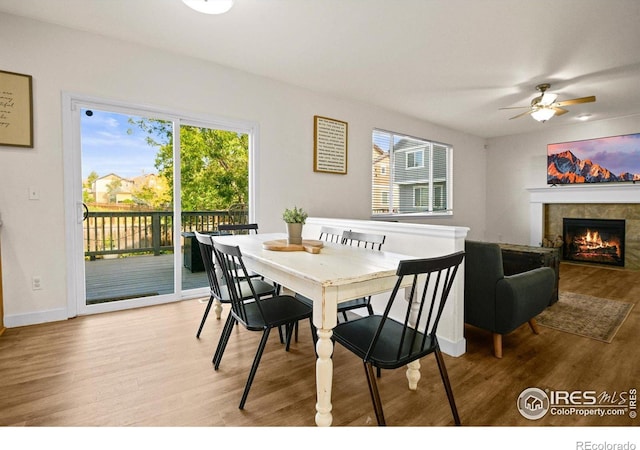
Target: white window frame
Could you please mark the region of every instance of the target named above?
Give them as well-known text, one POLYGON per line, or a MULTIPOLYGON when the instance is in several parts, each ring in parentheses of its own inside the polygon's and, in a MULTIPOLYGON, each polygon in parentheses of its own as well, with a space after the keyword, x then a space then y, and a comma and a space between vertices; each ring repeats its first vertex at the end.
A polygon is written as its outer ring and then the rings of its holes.
POLYGON ((445 203, 443 188, 440 184, 435 184, 433 187, 433 199, 432 203, 434 206, 434 211, 436 207, 436 206, 445 203))
MULTIPOLYGON (((398 212, 395 197, 397 193, 394 184, 395 160, 393 149, 385 149, 390 152, 389 161, 388 211, 383 213, 374 213, 372 209, 371 219, 386 220, 391 219, 395 220, 412 219, 424 217, 453 216, 453 146, 448 144, 381 129, 373 129, 372 138, 379 134, 388 134, 391 142, 395 139, 404 138, 418 140, 424 142, 427 148, 422 150, 409 150, 404 153, 419 151, 423 153, 422 161, 424 169, 427 158, 428 160, 429 179, 419 184, 428 185, 429 191, 429 200, 428 211, 412 212, 398 212), (433 157, 434 145, 446 147, 446 178, 434 180, 433 168, 434 162, 433 157), (446 204, 446 209, 438 209, 434 207, 436 202, 439 205, 446 204), (446 186, 443 193, 443 180, 446 186), (428 158, 424 153, 429 152, 428 158)), ((374 190, 372 185, 371 206, 375 205, 374 190)), ((408 160, 404 165, 408 171, 415 167, 408 167, 408 160)), ((414 192, 413 204, 415 205, 415 190, 414 192)))
POLYGON ((405 164, 407 169, 415 169, 424 168, 424 150, 420 149, 420 150, 407 151, 406 154, 406 162, 405 164), (418 165, 415 164, 415 156, 413 157, 414 165, 409 165, 409 155, 415 155, 417 154, 421 155, 420 156, 420 164, 418 165))
POLYGON ((420 185, 419 186, 415 186, 413 189, 413 206, 416 207, 421 207, 428 206, 429 200, 429 191, 428 186, 420 185), (427 205, 421 204, 417 204, 417 193, 420 192, 420 194, 419 194, 421 202, 424 202, 428 204, 427 205), (426 194, 426 202, 425 201, 425 192, 426 194))

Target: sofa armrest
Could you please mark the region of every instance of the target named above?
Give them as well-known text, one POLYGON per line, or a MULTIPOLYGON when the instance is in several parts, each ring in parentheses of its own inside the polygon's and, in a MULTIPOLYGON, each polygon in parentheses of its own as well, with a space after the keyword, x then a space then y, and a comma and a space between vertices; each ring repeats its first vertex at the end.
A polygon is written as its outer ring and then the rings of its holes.
POLYGON ((496 288, 496 332, 502 334, 509 333, 541 313, 549 304, 555 283, 555 271, 548 267, 543 267, 510 276, 498 281, 496 288))

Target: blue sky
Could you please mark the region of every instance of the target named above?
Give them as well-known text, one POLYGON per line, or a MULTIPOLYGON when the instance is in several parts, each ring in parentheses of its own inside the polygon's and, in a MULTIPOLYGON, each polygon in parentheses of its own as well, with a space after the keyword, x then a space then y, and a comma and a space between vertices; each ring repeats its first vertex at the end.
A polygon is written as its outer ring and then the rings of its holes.
POLYGON ((640 174, 640 134, 632 134, 626 135, 554 144, 548 145, 548 154, 554 154, 569 150, 578 158, 582 160, 588 159, 602 166, 617 175, 626 172, 640 174))
POLYGON ((127 123, 130 117, 137 121, 140 117, 91 109, 92 115, 88 116, 84 108, 81 112, 82 176, 84 180, 93 170, 101 177, 113 173, 125 178, 130 178, 144 174, 157 173, 154 164, 157 148, 147 144, 146 140, 147 134, 137 126, 127 123))

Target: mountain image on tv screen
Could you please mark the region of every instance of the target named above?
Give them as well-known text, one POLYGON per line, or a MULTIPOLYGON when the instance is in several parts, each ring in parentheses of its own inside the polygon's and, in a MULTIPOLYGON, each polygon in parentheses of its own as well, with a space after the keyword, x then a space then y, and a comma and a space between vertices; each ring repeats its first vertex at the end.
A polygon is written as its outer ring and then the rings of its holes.
POLYGON ((547 145, 547 184, 570 184, 616 182, 631 182, 640 181, 640 133, 634 134, 553 144, 547 145))

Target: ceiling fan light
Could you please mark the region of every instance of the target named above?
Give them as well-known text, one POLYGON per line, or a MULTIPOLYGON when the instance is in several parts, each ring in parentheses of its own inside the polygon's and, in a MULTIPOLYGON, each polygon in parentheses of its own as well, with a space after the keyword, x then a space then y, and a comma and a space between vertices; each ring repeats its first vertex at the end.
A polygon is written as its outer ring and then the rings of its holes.
POLYGON ((234 0, 182 0, 184 4, 196 11, 206 14, 222 14, 230 10, 233 5, 234 0))
POLYGON ((557 98, 557 94, 548 93, 544 93, 541 98, 539 102, 541 105, 548 106, 555 102, 557 98))
POLYGON ((531 113, 531 117, 540 122, 544 122, 551 118, 555 115, 555 110, 554 110, 550 108, 543 107, 536 110, 531 113))

